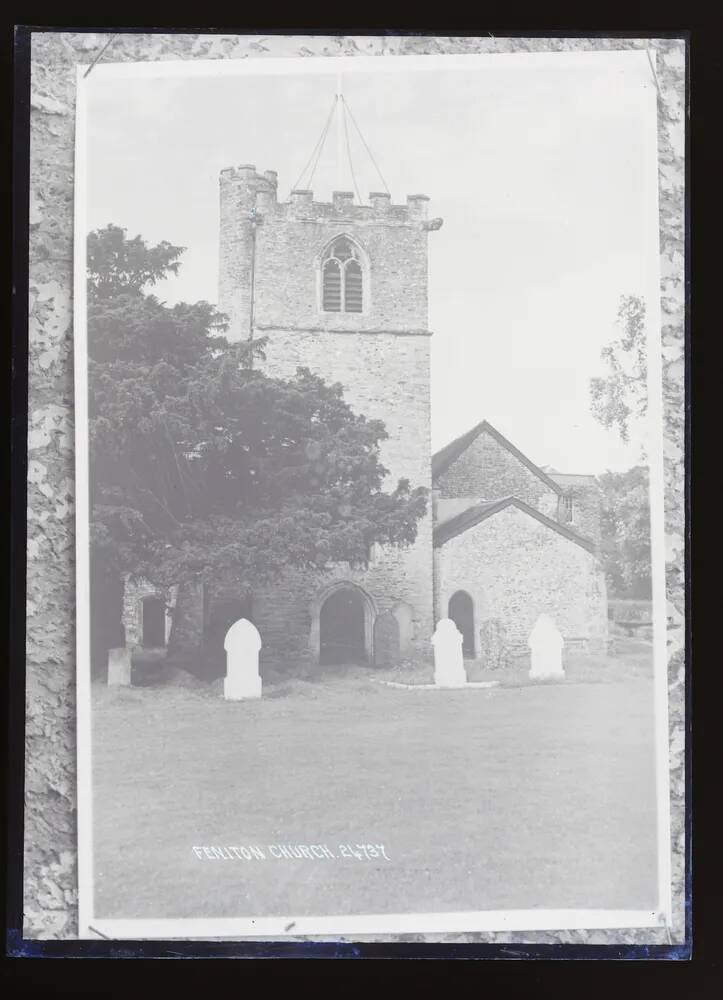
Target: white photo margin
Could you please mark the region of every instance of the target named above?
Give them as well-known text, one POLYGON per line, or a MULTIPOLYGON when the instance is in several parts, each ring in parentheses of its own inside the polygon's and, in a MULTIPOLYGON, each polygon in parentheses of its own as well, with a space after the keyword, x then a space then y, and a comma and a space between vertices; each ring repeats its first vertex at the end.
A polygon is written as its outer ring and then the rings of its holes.
POLYGON ((78 937, 82 939, 256 939, 369 937, 411 934, 554 931, 670 927, 672 907, 667 646, 664 508, 663 431, 658 184, 649 205, 650 218, 646 230, 658 271, 646 290, 648 351, 648 401, 653 614, 658 906, 655 910, 500 910, 455 912, 265 917, 162 919, 96 919, 94 910, 91 684, 90 677, 88 403, 87 366, 86 257, 87 94, 93 78, 120 79, 294 74, 350 74, 372 70, 395 71, 484 68, 524 60, 524 65, 569 68, 615 57, 640 64, 639 71, 651 77, 646 156, 652 160, 645 166, 657 176, 657 92, 651 72, 654 50, 628 49, 599 51, 527 52, 440 56, 278 57, 237 60, 166 60, 158 62, 98 63, 87 77, 88 65, 77 66, 75 175, 74 328, 76 519, 76 657, 78 816, 78 937))

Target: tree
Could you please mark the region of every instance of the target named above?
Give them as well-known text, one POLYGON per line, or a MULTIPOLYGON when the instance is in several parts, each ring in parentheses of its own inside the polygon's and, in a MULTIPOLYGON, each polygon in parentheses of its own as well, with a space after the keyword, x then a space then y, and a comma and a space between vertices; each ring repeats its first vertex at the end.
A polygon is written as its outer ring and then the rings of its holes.
MULTIPOLYGON (((651 597, 650 526, 648 469, 640 464, 622 473, 608 472, 597 478, 601 493, 601 537, 602 559, 611 596, 643 599, 651 597)), ((629 442, 631 425, 645 417, 647 409, 647 353, 645 319, 645 303, 639 296, 621 296, 616 322, 623 334, 602 349, 601 356, 608 366, 608 375, 590 379, 591 408, 593 415, 604 427, 617 431, 623 442, 629 442)))
POLYGON ((413 542, 427 503, 426 490, 401 479, 392 490, 383 489, 387 471, 380 462, 380 444, 388 437, 383 423, 353 412, 344 399, 341 385, 327 383, 303 367, 290 379, 271 378, 253 364, 264 357, 264 339, 233 345, 224 338, 225 318, 206 302, 169 307, 145 290, 177 269, 183 249, 164 242, 154 247, 113 225, 89 235, 88 329, 91 492, 91 543, 95 562, 115 571, 144 575, 160 586, 225 574, 247 586, 272 578, 289 566, 323 569, 331 562, 365 563, 374 542, 398 546, 413 542))
POLYGON ((103 229, 90 233, 87 240, 87 260, 88 284, 95 298, 108 297, 130 291, 138 293, 147 285, 154 285, 169 274, 177 274, 180 266, 179 258, 186 248, 174 246, 165 241, 154 247, 149 247, 139 235, 132 239, 127 239, 126 229, 110 224, 103 229))
POLYGON ((610 596, 620 598, 650 599, 651 595, 651 555, 648 470, 645 466, 636 466, 622 473, 607 472, 598 477, 601 494, 601 554, 610 596))
POLYGON ((607 428, 616 429, 624 442, 628 443, 631 422, 644 416, 647 408, 647 368, 645 326, 645 303, 640 297, 628 295, 621 297, 616 323, 622 328, 622 336, 605 346, 600 353, 608 368, 608 374, 603 377, 593 377, 590 381, 591 407, 593 415, 607 428))

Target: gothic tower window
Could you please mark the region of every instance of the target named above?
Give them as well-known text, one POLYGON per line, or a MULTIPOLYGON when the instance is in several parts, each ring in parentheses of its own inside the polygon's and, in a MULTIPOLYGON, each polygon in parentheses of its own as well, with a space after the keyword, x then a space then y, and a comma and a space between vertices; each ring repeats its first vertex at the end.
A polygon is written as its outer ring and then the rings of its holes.
POLYGON ((363 309, 363 279, 362 262, 360 250, 349 238, 342 236, 334 240, 327 249, 322 260, 322 310, 328 312, 362 313, 363 309))

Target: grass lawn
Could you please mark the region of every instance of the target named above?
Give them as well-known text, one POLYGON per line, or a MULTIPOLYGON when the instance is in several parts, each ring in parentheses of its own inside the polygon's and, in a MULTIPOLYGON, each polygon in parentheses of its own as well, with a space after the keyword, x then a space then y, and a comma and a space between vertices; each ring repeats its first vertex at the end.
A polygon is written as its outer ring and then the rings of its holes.
POLYGON ((336 914, 518 908, 655 908, 655 801, 652 673, 648 646, 633 643, 616 665, 569 669, 566 682, 459 691, 406 691, 372 683, 361 669, 265 686, 261 701, 226 703, 218 685, 129 688, 93 687, 93 742, 96 917, 155 918, 336 914), (192 846, 260 846, 265 860, 199 860, 192 846), (267 849, 269 845, 328 845, 334 859, 273 859, 267 849), (389 860, 338 856, 341 844, 383 844, 389 860))

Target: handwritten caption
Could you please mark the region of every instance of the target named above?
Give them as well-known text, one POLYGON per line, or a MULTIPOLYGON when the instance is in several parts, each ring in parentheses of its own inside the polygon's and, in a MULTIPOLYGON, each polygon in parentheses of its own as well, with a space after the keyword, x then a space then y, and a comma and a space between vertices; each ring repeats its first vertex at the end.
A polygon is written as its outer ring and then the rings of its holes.
POLYGON ((349 859, 360 861, 379 860, 391 861, 383 844, 363 844, 337 844, 332 848, 325 844, 282 844, 229 846, 231 845, 193 846, 191 849, 199 860, 247 861, 282 860, 308 860, 349 859))

